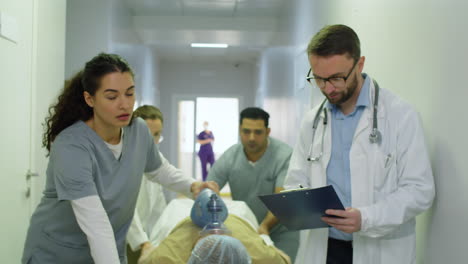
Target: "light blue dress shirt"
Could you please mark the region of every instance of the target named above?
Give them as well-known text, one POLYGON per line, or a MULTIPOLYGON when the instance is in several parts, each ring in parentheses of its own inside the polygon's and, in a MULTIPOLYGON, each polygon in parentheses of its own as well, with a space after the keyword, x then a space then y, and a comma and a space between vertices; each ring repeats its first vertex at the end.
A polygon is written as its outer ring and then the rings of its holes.
MULTIPOLYGON (((364 82, 359 95, 356 106, 353 112, 345 116, 337 106, 327 102, 327 107, 331 114, 332 141, 331 156, 327 168, 327 184, 334 187, 340 199, 345 207, 350 207, 352 203, 351 190, 350 160, 349 156, 356 128, 364 110, 369 104, 369 95, 370 78, 365 74, 363 74, 364 82)), ((353 239, 352 234, 348 234, 331 227, 330 230, 329 236, 336 239, 345 240, 349 241, 353 239)))

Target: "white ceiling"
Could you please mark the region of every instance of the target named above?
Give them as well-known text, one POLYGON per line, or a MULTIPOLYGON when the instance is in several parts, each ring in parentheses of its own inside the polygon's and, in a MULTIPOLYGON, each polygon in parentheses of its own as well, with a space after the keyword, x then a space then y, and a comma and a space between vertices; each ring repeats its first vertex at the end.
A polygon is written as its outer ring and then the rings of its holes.
POLYGON ((280 19, 284 16, 286 7, 290 0, 125 0, 128 6, 134 14, 133 22, 137 33, 144 44, 153 47, 157 52, 159 57, 163 60, 179 61, 194 60, 231 61, 238 62, 255 62, 262 49, 273 45, 278 44, 279 36, 280 19), (217 43, 226 43, 231 45, 226 49, 190 48, 190 42, 217 43))

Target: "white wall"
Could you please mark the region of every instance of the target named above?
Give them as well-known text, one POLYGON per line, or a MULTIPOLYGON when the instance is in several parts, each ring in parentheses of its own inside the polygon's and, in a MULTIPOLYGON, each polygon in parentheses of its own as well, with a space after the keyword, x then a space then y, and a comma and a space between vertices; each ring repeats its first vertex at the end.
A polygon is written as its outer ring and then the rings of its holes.
POLYGON ((100 1, 84 0, 77 1, 71 0, 67 0, 67 31, 66 54, 66 69, 65 74, 68 79, 84 67, 85 63, 100 52, 115 53, 120 55, 128 61, 135 74, 135 80, 137 100, 137 105, 148 104, 156 104, 159 102, 158 73, 158 58, 156 53, 150 48, 142 44, 142 43, 133 27, 133 14, 126 5, 124 0, 104 0, 100 1))
POLYGON ((43 1, 39 0, 37 5, 35 29, 35 51, 33 62, 36 70, 33 74, 32 86, 32 91, 34 100, 32 104, 33 113, 32 118, 32 130, 31 147, 32 149, 31 170, 39 174, 39 178, 33 178, 32 209, 34 209, 42 196, 42 192, 45 184, 45 176, 48 160, 46 157, 47 150, 42 147, 42 137, 44 130, 43 126, 45 118, 48 114, 49 106, 56 101, 56 97, 63 87, 65 67, 65 32, 66 10, 66 2, 62 1, 58 3, 52 0, 43 1))
MULTIPOLYGON (((160 90, 162 99, 160 106, 161 110, 165 116, 164 133, 165 140, 161 143, 161 150, 171 163, 177 164, 177 108, 175 98, 180 96, 203 97, 236 97, 240 98, 239 109, 254 105, 256 66, 246 63, 241 63, 236 67, 234 63, 192 62, 162 62, 160 65, 160 90)), ((238 122, 237 118, 236 120, 227 120, 227 122, 238 122)), ((213 109, 213 111, 222 111, 222 109, 213 109)))
MULTIPOLYGON (((291 8, 291 17, 289 21, 292 49, 298 53, 317 30, 326 24, 344 23, 355 29, 361 39, 362 55, 366 56, 366 64, 364 70, 377 79, 382 87, 390 89, 415 106, 421 114, 428 144, 436 183, 437 196, 431 211, 418 218, 418 263, 465 263, 468 258, 465 242, 467 233, 465 227, 468 220, 468 213, 465 209, 468 203, 468 193, 464 190, 468 186, 467 165, 465 155, 468 143, 464 136, 467 132, 468 126, 461 109, 468 95, 468 90, 465 83, 468 39, 468 33, 464 29, 468 24, 465 13, 468 8, 468 2, 459 0, 435 1, 406 1, 402 0, 390 1, 360 0, 349 1, 339 0, 314 2, 305 0, 296 0, 291 8)), ((262 91, 256 100, 258 104, 267 101, 274 92, 262 91)), ((292 89, 293 82, 284 89, 292 89)), ((268 74, 265 78, 275 78, 268 74)), ((295 129, 290 129, 291 133, 295 133, 295 129)), ((267 51, 263 56, 269 56, 267 51)), ((267 67, 262 64, 261 68, 267 67)))
POLYGON ((65 78, 70 78, 76 73, 83 68, 85 63, 98 53, 108 51, 111 38, 110 21, 111 16, 110 13, 111 10, 110 6, 111 0, 102 0, 98 1, 90 0, 83 0, 77 1, 71 0, 67 0, 66 35, 66 55, 65 78))
POLYGON ((117 43, 136 44, 140 44, 141 40, 138 35, 133 26, 133 12, 127 7, 126 0, 105 0, 110 1, 111 5, 109 8, 109 23, 109 45, 111 50, 113 50, 113 45, 117 43))
MULTIPOLYGON (((40 148, 42 128, 40 124, 46 114, 48 104, 63 82, 65 34, 64 30, 66 3, 46 0, 22 1, 0 0, 0 13, 7 14, 17 21, 18 38, 15 43, 0 37, 0 79, 3 83, 2 88, 4 99, 0 107, 0 111, 4 118, 0 132, 0 161, 1 175, 0 208, 2 215, 0 222, 0 254, 2 258, 2 263, 19 263, 22 254, 26 232, 28 227, 31 207, 35 207, 35 200, 25 196, 29 183, 34 187, 37 182, 29 182, 25 179, 27 170, 39 172, 40 178, 44 178, 43 172, 46 165, 45 154, 40 148)), ((38 193, 32 192, 32 198, 38 193)))
POLYGON ((298 125, 296 118, 297 114, 295 106, 294 95, 296 91, 294 88, 294 59, 293 50, 289 47, 268 48, 262 55, 259 62, 259 72, 256 103, 270 114, 270 118, 269 125, 271 129, 271 136, 293 145, 296 137, 296 133, 291 133, 291 130, 298 125))
POLYGON ((159 66, 159 60, 157 54, 149 47, 143 44, 133 26, 133 13, 126 5, 124 0, 112 0, 112 6, 110 14, 110 28, 111 26, 109 45, 109 52, 115 53, 124 57, 130 64, 135 74, 135 79, 137 102, 138 105, 150 104, 155 105, 159 104, 159 66))
POLYGON ((113 44, 113 50, 109 52, 118 54, 127 60, 135 74, 136 99, 139 106, 146 104, 153 105, 158 105, 160 100, 159 95, 159 62, 157 57, 151 48, 143 45, 133 44, 120 44, 113 44))
POLYGON ((0 208, 2 215, 0 222, 0 254, 7 260, 1 260, 10 263, 17 263, 21 256, 29 215, 29 201, 25 195, 27 184, 25 176, 30 164, 31 100, 32 67, 33 11, 33 3, 23 4, 15 2, 0 0, 0 11, 3 15, 7 14, 15 19, 18 24, 18 38, 16 43, 0 37, 0 79, 2 83, 3 102, 0 106, 0 110, 3 115, 2 129, 0 131, 0 167, 2 171, 0 177, 2 184, 0 188, 0 208))
MULTIPOLYGON (((468 5, 467 1, 457 1, 451 0, 447 6, 445 2, 438 5, 433 4, 430 13, 425 14, 424 21, 428 22, 428 27, 418 25, 424 29, 423 38, 419 43, 425 45, 430 44, 430 48, 426 48, 418 52, 421 47, 412 47, 406 52, 406 56, 414 52, 419 55, 420 63, 414 60, 414 64, 405 67, 409 73, 418 69, 418 77, 424 79, 421 89, 414 91, 409 90, 405 92, 409 98, 418 102, 418 107, 425 113, 424 117, 429 141, 432 152, 433 168, 436 177, 437 197, 433 207, 433 214, 428 226, 426 258, 427 263, 442 263, 448 260, 453 263, 462 263, 467 261, 468 255, 466 248, 466 223, 468 223, 468 213, 466 209, 468 204, 468 193, 465 189, 468 185, 468 164, 466 160, 466 152, 468 148, 468 142, 466 138, 468 127, 468 123, 463 110, 468 94, 466 81, 468 54, 466 50, 468 46, 468 34, 466 30, 459 30, 467 27, 468 23, 466 12, 468 5), (432 57, 439 58, 431 62, 424 58, 432 57)), ((400 69, 398 74, 403 74, 404 70, 400 69)), ((416 83, 417 79, 413 78, 412 84, 416 83)), ((400 88, 401 94, 406 89, 400 88)))
POLYGON ((259 72, 256 95, 256 105, 263 107, 266 111, 270 113, 271 125, 272 130, 271 135, 293 146, 295 145, 297 137, 297 131, 306 110, 316 103, 321 101, 323 97, 319 91, 312 90, 309 85, 305 82, 305 77, 309 68, 307 58, 305 51, 306 45, 314 32, 318 29, 317 22, 322 16, 321 9, 322 1, 296 0, 290 2, 291 4, 285 7, 287 11, 280 20, 281 33, 277 37, 281 39, 282 46, 268 48, 262 54, 259 63, 259 72))

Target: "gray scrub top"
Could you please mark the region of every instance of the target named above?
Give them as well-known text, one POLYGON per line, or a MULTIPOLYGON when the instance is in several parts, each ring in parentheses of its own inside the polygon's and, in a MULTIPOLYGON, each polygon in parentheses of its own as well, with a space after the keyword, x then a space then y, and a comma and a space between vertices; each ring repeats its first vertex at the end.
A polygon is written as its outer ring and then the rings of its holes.
POLYGON ((282 187, 286 176, 292 151, 290 146, 280 141, 270 137, 270 142, 264 154, 254 165, 250 164, 245 155, 243 145, 239 143, 229 148, 214 164, 210 170, 207 180, 217 182, 221 189, 228 181, 233 200, 240 200, 245 202, 251 209, 254 213, 259 223, 265 218, 268 210, 257 196, 261 195, 274 193, 276 187, 282 187))
POLYGON ((113 229, 121 263, 126 263, 126 234, 132 220, 143 173, 156 170, 161 164, 159 153, 147 126, 142 119, 136 118, 124 130, 122 153, 118 161, 100 137, 87 125, 80 120, 61 132, 52 144, 49 162, 46 174, 46 186, 40 203, 32 216, 24 249, 22 263, 52 263, 83 264, 94 263, 90 253, 90 248, 85 233, 80 229, 71 206, 70 200, 74 200, 88 196, 99 195, 113 229))

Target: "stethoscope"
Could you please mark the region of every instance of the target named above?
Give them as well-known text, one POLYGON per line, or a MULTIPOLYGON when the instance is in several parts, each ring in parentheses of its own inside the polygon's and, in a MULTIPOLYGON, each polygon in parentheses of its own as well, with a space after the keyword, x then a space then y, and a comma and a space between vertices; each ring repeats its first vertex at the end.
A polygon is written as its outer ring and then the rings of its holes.
MULTIPOLYGON (((323 154, 323 148, 324 138, 326 126, 328 122, 328 116, 326 108, 324 106, 327 100, 326 98, 321 104, 318 110, 315 115, 312 128, 312 139, 308 154, 307 161, 311 161, 314 162, 319 161, 323 154), (313 152, 313 144, 317 128, 319 123, 321 111, 324 113, 323 124, 324 127, 322 132, 321 143, 321 149, 319 154, 314 157, 313 152)), ((375 88, 374 102, 373 107, 373 127, 371 132, 369 136, 369 140, 371 144, 380 144, 382 139, 382 135, 378 129, 377 119, 377 115, 379 92, 379 85, 374 79, 373 81, 375 88)))

